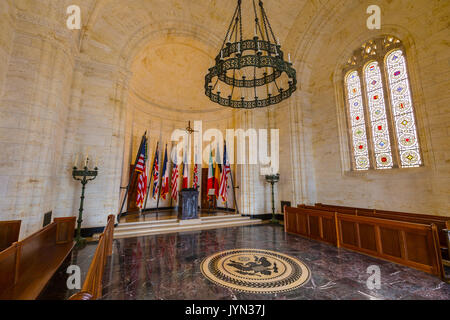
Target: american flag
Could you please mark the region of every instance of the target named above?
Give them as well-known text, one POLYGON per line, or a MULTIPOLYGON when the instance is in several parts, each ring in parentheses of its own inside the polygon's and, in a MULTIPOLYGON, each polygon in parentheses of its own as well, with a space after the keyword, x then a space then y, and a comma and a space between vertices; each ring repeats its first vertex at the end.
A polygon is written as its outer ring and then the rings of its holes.
POLYGON ((228 179, 228 175, 231 174, 231 170, 229 162, 227 158, 226 148, 226 144, 224 147, 224 156, 223 161, 224 167, 222 171, 221 181, 220 182, 219 193, 224 203, 227 201, 227 195, 228 179))
POLYGON ((183 170, 182 188, 183 189, 184 189, 188 188, 188 184, 189 180, 188 173, 187 154, 186 150, 184 153, 183 170))
POLYGON ((175 155, 175 159, 173 168, 172 172, 171 183, 172 187, 171 192, 172 200, 173 198, 176 202, 177 201, 178 195, 178 183, 179 177, 178 166, 176 157, 176 153, 175 155))
POLYGON ((140 149, 140 153, 138 162, 136 165, 135 170, 140 173, 138 179, 137 196, 136 203, 138 207, 142 209, 143 207, 146 192, 147 188, 147 176, 146 163, 147 145, 147 141, 145 138, 143 147, 140 149))
POLYGON ((159 159, 158 144, 156 149, 154 161, 153 170, 153 191, 152 196, 155 200, 156 198, 158 193, 159 179, 159 159))
POLYGON ((166 196, 169 192, 169 172, 168 167, 167 150, 167 146, 166 144, 164 159, 163 164, 161 188, 160 194, 162 199, 165 200, 166 200, 166 196))

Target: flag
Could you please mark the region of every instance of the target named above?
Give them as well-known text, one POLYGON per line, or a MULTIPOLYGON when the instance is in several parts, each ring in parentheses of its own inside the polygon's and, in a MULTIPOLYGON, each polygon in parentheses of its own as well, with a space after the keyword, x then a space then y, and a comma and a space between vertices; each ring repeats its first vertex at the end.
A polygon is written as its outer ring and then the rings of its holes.
POLYGON ((155 200, 156 199, 158 191, 159 183, 159 153, 158 148, 159 144, 158 142, 156 149, 153 167, 153 189, 152 196, 155 200))
POLYGON ((187 161, 186 150, 185 152, 183 164, 183 178, 182 189, 187 189, 188 187, 188 168, 187 161))
POLYGON ((147 174, 146 169, 147 153, 147 141, 145 137, 143 147, 141 148, 138 162, 135 167, 135 170, 140 173, 138 179, 137 196, 136 203, 138 207, 142 209, 143 207, 146 192, 147 188, 147 174))
POLYGON ((210 156, 208 170, 207 190, 207 194, 209 198, 209 190, 214 188, 213 180, 214 180, 213 170, 214 171, 212 155, 212 151, 210 151, 210 156))
POLYGON ((220 198, 219 197, 219 185, 221 172, 221 168, 219 162, 221 162, 220 156, 219 145, 217 145, 216 154, 216 162, 214 178, 214 186, 216 199, 220 198))
POLYGON ((193 175, 193 186, 191 186, 195 189, 197 189, 199 186, 199 182, 198 184, 199 180, 198 169, 198 164, 196 163, 194 164, 193 175))
POLYGON ((147 149, 147 140, 144 134, 141 145, 138 152, 138 160, 136 164, 135 165, 135 171, 139 173, 140 173, 144 172, 145 166, 146 157, 147 149))
POLYGON ((166 144, 165 154, 164 158, 162 175, 161 190, 161 194, 160 194, 162 199, 166 200, 166 197, 169 192, 169 172, 168 167, 167 150, 167 146, 166 144))
POLYGON ((220 183, 219 192, 219 193, 224 203, 227 201, 227 197, 228 179, 228 175, 231 174, 231 170, 229 162, 227 158, 226 149, 226 145, 224 145, 223 167, 220 183))
POLYGON ((171 192, 172 200, 173 198, 176 202, 177 201, 178 195, 178 184, 179 176, 177 160, 176 153, 175 154, 174 165, 172 170, 171 183, 172 187, 171 192))

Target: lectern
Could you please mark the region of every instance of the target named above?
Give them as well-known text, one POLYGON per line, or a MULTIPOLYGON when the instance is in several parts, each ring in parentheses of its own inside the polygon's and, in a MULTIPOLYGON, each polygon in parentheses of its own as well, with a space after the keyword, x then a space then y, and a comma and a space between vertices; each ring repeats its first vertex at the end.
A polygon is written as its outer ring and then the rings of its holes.
POLYGON ((178 219, 182 221, 185 220, 191 220, 198 219, 198 201, 199 193, 197 189, 183 189, 180 193, 180 199, 178 211, 178 219))

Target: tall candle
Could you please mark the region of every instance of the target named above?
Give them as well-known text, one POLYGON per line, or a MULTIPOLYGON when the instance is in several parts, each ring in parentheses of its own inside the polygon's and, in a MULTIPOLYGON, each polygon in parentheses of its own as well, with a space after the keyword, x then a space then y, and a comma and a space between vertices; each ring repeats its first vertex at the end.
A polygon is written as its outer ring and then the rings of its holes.
POLYGON ((291 63, 291 56, 289 52, 288 57, 289 63, 291 63))
POLYGON ((77 153, 76 155, 74 165, 74 167, 77 167, 78 162, 78 158, 79 156, 77 153))

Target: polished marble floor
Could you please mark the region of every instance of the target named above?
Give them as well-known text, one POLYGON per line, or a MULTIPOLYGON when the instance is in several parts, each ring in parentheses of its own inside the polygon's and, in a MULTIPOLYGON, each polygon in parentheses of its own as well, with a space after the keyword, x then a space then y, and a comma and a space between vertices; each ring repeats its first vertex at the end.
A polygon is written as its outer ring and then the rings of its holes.
MULTIPOLYGON (((306 299, 345 299, 356 300, 379 299, 435 299, 450 300, 450 285, 443 282, 438 278, 417 270, 395 264, 293 235, 285 234, 282 227, 269 224, 228 228, 115 240, 113 256, 107 266, 104 278, 104 299, 109 300, 154 299, 158 300, 177 299, 306 299), (275 294, 256 294, 242 293, 218 286, 204 278, 200 270, 200 265, 203 259, 216 252, 235 248, 257 248, 277 251, 296 257, 305 263, 311 270, 311 279, 302 287, 291 292, 275 294), (367 286, 368 275, 367 268, 372 265, 380 266, 381 273, 381 288, 370 290, 367 286)), ((93 257, 92 245, 75 253, 84 274, 87 269, 89 259, 93 257)), ((50 287, 41 299, 60 298, 68 296, 68 292, 58 293, 50 287)))

